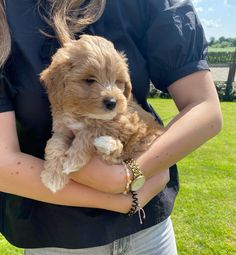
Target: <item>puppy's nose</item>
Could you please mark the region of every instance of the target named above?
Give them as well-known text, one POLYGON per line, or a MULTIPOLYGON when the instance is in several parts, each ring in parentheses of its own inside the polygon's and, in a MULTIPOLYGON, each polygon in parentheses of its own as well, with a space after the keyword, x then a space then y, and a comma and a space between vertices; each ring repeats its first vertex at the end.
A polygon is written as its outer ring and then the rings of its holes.
POLYGON ((108 97, 104 99, 103 102, 106 108, 106 109, 111 110, 113 110, 116 106, 116 100, 115 99, 111 97, 108 97))

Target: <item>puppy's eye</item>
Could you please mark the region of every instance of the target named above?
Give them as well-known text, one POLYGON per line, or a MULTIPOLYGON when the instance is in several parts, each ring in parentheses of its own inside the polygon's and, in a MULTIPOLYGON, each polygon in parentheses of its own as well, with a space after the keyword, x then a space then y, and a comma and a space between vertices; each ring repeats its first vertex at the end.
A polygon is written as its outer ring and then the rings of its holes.
POLYGON ((92 85, 95 81, 96 83, 96 80, 92 78, 88 78, 83 80, 89 85, 92 85))
POLYGON ((116 84, 120 85, 124 85, 126 83, 124 81, 120 80, 116 80, 116 84))

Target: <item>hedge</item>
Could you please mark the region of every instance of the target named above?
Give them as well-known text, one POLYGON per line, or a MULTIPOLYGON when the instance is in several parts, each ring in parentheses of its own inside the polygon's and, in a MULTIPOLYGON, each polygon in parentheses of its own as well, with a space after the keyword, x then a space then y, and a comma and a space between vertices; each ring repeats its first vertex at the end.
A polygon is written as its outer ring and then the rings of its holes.
MULTIPOLYGON (((227 82, 215 81, 215 84, 216 88, 220 101, 236 101, 236 82, 232 82, 234 83, 230 85, 232 86, 227 86, 227 82)), ((149 95, 150 98, 170 98, 170 95, 167 93, 162 92, 158 90, 151 84, 149 95)))
POLYGON ((208 60, 209 64, 228 64, 228 63, 232 62, 233 58, 234 52, 208 52, 208 60))
POLYGON ((226 86, 228 85, 227 82, 217 81, 215 81, 215 84, 220 101, 224 101, 233 102, 231 101, 235 102, 236 100, 236 82, 231 83, 233 84, 228 84, 231 86, 226 86))

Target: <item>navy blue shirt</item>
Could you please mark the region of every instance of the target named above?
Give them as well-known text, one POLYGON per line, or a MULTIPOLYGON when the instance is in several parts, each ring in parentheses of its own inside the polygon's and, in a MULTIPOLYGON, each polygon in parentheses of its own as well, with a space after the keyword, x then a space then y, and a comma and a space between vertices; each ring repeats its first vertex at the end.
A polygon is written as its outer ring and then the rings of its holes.
MULTIPOLYGON (((107 0, 104 15, 94 24, 89 26, 84 32, 90 34, 102 36, 112 41, 117 49, 126 53, 128 60, 133 88, 133 93, 138 102, 148 111, 152 111, 147 102, 150 81, 160 90, 166 91, 171 84, 177 80, 196 71, 209 69, 206 60, 207 44, 202 27, 190 1, 162 0, 107 0)), ((171 213, 178 190, 178 177, 177 170, 174 165, 170 170, 170 180, 163 192, 157 195, 145 208, 147 218, 141 226, 137 215, 131 216, 104 210, 87 208, 54 205, 0 192, 0 232, 15 246, 31 248, 40 247, 82 248, 103 245, 151 226, 160 222, 167 218, 171 213)), ((45 37, 38 29, 52 32, 38 12, 36 5, 36 0, 6 0, 6 13, 12 37, 12 52, 4 68, 1 72, 0 99, 0 112, 15 110, 21 151, 43 159, 46 142, 51 137, 51 118, 48 98, 42 85, 39 81, 39 74, 50 62, 51 57, 59 46, 56 39, 45 37)))

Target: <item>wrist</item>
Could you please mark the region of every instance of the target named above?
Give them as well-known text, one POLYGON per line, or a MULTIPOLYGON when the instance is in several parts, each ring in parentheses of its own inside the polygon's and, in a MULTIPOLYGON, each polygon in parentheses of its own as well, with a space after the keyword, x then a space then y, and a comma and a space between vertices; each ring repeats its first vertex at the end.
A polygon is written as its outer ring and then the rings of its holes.
POLYGON ((132 206, 132 198, 130 193, 126 195, 120 194, 115 194, 111 195, 112 197, 111 201, 104 206, 108 206, 110 208, 107 208, 108 210, 115 211, 120 213, 127 214, 132 206))

